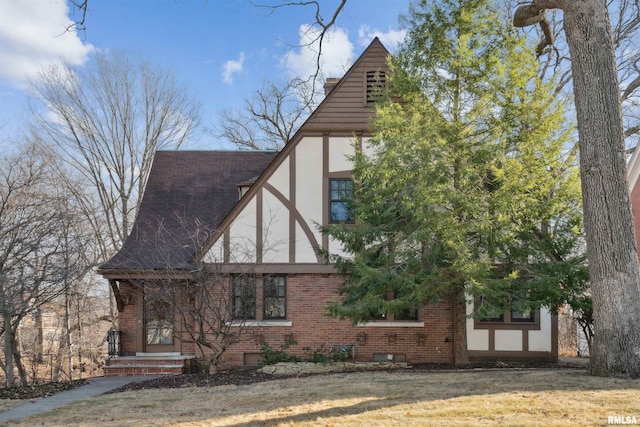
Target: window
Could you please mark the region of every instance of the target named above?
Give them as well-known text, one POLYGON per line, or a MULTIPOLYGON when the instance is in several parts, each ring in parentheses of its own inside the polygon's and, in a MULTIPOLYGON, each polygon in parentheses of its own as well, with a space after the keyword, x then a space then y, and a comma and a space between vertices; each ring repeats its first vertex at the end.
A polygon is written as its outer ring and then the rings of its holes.
POLYGON ((394 317, 395 320, 404 321, 417 321, 418 319, 418 309, 416 308, 412 308, 403 311, 394 317))
POLYGON ((366 94, 365 99, 367 104, 373 103, 377 101, 383 94, 383 92, 386 87, 386 75, 384 71, 366 71, 366 94))
POLYGON ((351 179, 330 179, 329 222, 332 223, 353 223, 354 221, 351 203, 354 199, 353 182, 351 179))
POLYGON ((476 311, 479 312, 481 311, 486 314, 478 319, 479 322, 492 323, 535 323, 535 312, 529 309, 527 309, 520 311, 512 311, 500 312, 496 310, 493 310, 485 305, 489 304, 481 297, 476 300, 476 311))
POLYGON ((255 319, 256 311, 256 284, 254 276, 232 276, 233 313, 233 319, 255 319))
POLYGON ((147 344, 154 345, 169 345, 173 343, 173 324, 170 320, 162 319, 156 319, 152 320, 147 320, 147 344))
MULTIPOLYGON (((418 307, 413 307, 401 311, 397 314, 382 313, 372 316, 372 320, 383 321, 418 321, 418 307)), ((396 294, 393 292, 389 292, 386 299, 388 301, 394 300, 396 298, 396 294)))
POLYGON ((524 311, 511 311, 510 314, 510 321, 513 322, 531 323, 535 321, 535 317, 533 312, 529 309, 528 309, 524 311))
POLYGON ((286 276, 265 276, 263 279, 263 319, 286 319, 286 276))
POLYGON ((173 315, 173 311, 170 304, 166 301, 156 300, 152 301, 146 300, 146 311, 145 315, 146 319, 146 326, 147 344, 154 345, 169 345, 173 343, 173 323, 172 319, 173 315))

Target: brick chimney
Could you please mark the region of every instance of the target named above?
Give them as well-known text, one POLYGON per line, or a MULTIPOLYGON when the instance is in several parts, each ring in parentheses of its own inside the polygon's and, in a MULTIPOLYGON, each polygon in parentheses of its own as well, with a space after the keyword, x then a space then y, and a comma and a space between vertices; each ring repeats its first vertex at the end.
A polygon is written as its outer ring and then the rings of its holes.
POLYGON ((336 85, 340 80, 340 78, 334 77, 330 77, 325 80, 324 88, 325 96, 329 94, 329 93, 336 85))

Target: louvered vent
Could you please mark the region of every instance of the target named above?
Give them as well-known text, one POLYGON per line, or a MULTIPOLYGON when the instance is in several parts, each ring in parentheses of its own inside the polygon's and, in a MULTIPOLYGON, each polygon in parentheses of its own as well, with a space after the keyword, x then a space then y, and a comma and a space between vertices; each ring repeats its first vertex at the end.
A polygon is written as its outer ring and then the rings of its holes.
POLYGON ((372 103, 378 100, 383 93, 386 86, 386 75, 384 71, 366 71, 366 103, 372 103))

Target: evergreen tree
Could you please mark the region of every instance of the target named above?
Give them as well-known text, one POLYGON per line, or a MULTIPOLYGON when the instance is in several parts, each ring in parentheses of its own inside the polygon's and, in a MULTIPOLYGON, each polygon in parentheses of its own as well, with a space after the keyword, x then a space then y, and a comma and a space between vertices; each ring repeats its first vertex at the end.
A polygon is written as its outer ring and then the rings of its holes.
POLYGON ((584 292, 587 275, 581 247, 582 228, 579 183, 574 152, 569 146, 571 130, 565 127, 562 104, 550 94, 549 85, 539 80, 533 51, 513 32, 509 23, 493 11, 492 3, 486 0, 424 1, 410 10, 407 41, 397 57, 392 60, 390 96, 377 102, 374 136, 354 157, 355 200, 353 206, 357 224, 326 227, 323 231, 339 241, 353 257, 329 256, 346 279, 340 291, 343 298, 328 308, 331 314, 358 322, 384 313, 399 315, 431 301, 452 298, 456 305, 454 361, 460 364, 468 362, 466 347, 466 307, 469 297, 483 301, 475 305, 477 317, 490 317, 507 310, 528 311, 544 305, 554 309, 584 292))

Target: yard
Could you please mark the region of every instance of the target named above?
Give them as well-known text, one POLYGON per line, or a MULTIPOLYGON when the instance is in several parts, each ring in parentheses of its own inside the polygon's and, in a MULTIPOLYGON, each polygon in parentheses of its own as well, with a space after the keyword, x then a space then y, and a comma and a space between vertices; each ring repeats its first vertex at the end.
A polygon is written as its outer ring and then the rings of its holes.
MULTIPOLYGON (((418 371, 408 370, 342 373, 299 378, 282 379, 240 386, 194 387, 175 389, 149 389, 112 394, 86 400, 11 424, 25 426, 95 426, 272 426, 423 426, 427 425, 482 426, 497 425, 550 426, 607 425, 609 416, 640 418, 640 380, 631 380, 588 377, 581 369, 502 369, 498 370, 442 371, 418 371)), ((0 409, 6 408, 4 402, 0 400, 0 409)))

